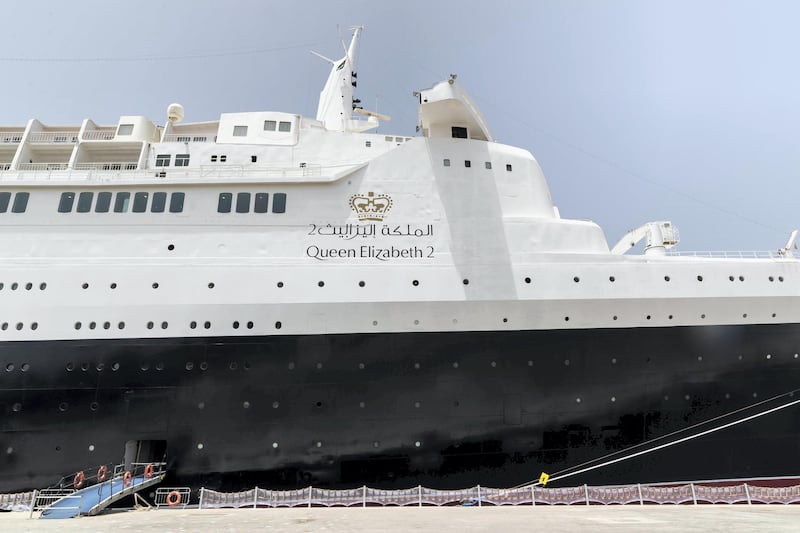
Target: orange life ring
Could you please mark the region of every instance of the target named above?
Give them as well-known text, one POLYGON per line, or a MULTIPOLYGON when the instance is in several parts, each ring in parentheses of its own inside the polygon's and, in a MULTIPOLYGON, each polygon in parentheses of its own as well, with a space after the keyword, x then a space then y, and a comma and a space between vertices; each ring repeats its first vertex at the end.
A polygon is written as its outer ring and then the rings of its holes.
POLYGON ((169 492, 166 499, 168 506, 174 506, 178 505, 181 501, 181 494, 174 490, 169 492))
POLYGON ((73 487, 77 489, 79 489, 83 486, 85 478, 84 471, 80 471, 75 474, 75 475, 73 479, 73 487))
POLYGON ((106 465, 101 465, 103 466, 100 466, 97 472, 97 479, 99 482, 103 482, 106 478, 108 470, 106 465))
POLYGON ((144 472, 145 477, 149 479, 153 476, 154 470, 152 463, 148 464, 147 465, 145 469, 144 472))
POLYGON ((123 483, 124 487, 129 487, 132 483, 132 475, 130 471, 126 471, 123 476, 123 483))

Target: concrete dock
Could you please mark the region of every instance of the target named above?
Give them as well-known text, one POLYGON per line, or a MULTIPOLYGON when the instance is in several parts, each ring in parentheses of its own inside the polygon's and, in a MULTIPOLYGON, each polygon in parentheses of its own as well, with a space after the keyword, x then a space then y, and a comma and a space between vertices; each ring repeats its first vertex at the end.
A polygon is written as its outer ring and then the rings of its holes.
POLYGON ((522 532, 553 533, 568 532, 617 533, 638 532, 681 533, 689 531, 706 532, 800 532, 800 505, 690 505, 630 506, 551 506, 523 507, 313 508, 183 510, 169 509, 142 511, 116 511, 98 516, 59 520, 40 520, 23 512, 0 513, 0 532, 93 532, 140 531, 165 533, 176 532, 207 532, 274 531, 298 533, 313 532, 431 532, 450 531, 462 533, 475 532, 522 532))

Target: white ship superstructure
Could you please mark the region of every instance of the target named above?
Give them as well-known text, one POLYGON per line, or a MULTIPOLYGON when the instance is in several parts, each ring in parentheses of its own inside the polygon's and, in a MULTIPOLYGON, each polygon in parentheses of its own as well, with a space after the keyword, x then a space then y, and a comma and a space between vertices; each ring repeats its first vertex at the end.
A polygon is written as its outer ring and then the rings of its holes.
MULTIPOLYGON (((469 464, 450 471, 425 458, 425 474, 459 481, 500 452, 485 443, 505 434, 501 453, 520 455, 519 465, 565 461, 572 446, 583 459, 602 447, 582 430, 576 442, 569 427, 595 417, 609 423, 654 402, 649 411, 704 417, 728 411, 723 400, 740 407, 783 391, 800 351, 800 269, 789 245, 776 253, 718 257, 668 254, 677 239, 670 222, 651 223, 625 237, 612 251, 596 223, 560 218, 539 165, 528 151, 496 142, 479 110, 454 77, 419 92, 419 136, 372 133, 384 116, 360 109, 353 97, 357 28, 347 54, 333 64, 315 118, 282 112, 224 113, 214 122, 184 122, 184 108, 172 103, 163 126, 142 116, 122 116, 116 125, 49 126, 33 118, 25 127, 0 127, 0 350, 0 402, 8 421, 0 435, 0 465, 19 465, 46 456, 50 470, 62 456, 79 463, 120 453, 124 442, 163 443, 186 475, 267 472, 301 467, 331 484, 359 479, 358 474, 324 474, 322 464, 369 460, 370 454, 410 457, 462 457, 451 447, 484 435, 469 464), (260 445, 226 446, 222 418, 260 445), (566 427, 566 444, 549 448, 547 433, 566 427), (648 238, 645 255, 623 255, 634 241, 648 238), (73 416, 92 429, 65 436, 73 416), (147 425, 136 421, 166 411, 176 416, 147 425), (708 350, 732 343, 742 346, 740 353, 708 350), (116 405, 113 416, 101 417, 106 405, 116 405), (258 408, 262 418, 240 421, 258 408), (186 419, 210 417, 193 428, 186 419), (403 353, 387 354, 392 346, 405 346, 403 353), (711 391, 699 406, 697 391, 711 391), (290 431, 277 422, 293 419, 290 431), (41 398, 32 391, 53 388, 41 398), (738 381, 721 378, 734 371, 738 381)), ((34 485, 62 471, 2 468, 0 487, 34 485)), ((644 422, 640 441, 676 424, 644 422)), ((365 471, 386 480, 377 458, 365 471)), ((604 450, 637 441, 621 436, 604 450)))

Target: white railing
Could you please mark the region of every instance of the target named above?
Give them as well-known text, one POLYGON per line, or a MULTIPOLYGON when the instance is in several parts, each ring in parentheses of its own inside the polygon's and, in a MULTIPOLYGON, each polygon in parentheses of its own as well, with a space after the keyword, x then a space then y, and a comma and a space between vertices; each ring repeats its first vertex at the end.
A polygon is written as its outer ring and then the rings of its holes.
POLYGON ((4 143, 8 144, 15 143, 20 143, 23 136, 23 132, 0 132, 0 143, 4 143))
POLYGON ((203 133, 181 133, 179 134, 169 134, 164 137, 164 142, 179 142, 183 143, 194 142, 213 142, 215 138, 214 136, 203 133))
POLYGON ((77 143, 78 137, 78 131, 72 131, 70 132, 34 132, 29 135, 28 141, 32 143, 45 143, 49 144, 52 143, 56 144, 67 143, 77 143))
POLYGON ((48 163, 24 163, 19 165, 19 170, 24 171, 49 171, 66 170, 68 166, 68 163, 59 163, 52 162, 48 163))
POLYGON ((116 129, 112 129, 108 130, 95 130, 85 131, 82 136, 82 140, 113 140, 115 136, 116 129))
POLYGON ((137 170, 138 162, 96 162, 94 163, 77 163, 74 167, 75 170, 100 170, 109 171, 132 170, 137 170))
POLYGON ((246 167, 239 165, 233 165, 222 164, 218 165, 202 165, 200 168, 200 177, 246 177, 250 176, 255 177, 294 177, 319 176, 323 173, 321 165, 304 165, 289 167, 246 167))
POLYGON ((777 258, 788 257, 775 251, 668 251, 666 255, 671 256, 705 257, 714 258, 735 258, 739 259, 746 258, 777 258))

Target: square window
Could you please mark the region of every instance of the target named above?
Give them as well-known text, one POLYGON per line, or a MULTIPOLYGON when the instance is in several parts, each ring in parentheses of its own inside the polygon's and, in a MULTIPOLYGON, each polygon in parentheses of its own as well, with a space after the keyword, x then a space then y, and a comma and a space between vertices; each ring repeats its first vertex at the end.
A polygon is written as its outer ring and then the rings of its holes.
POLYGON ((226 162, 227 158, 227 156, 225 155, 220 155, 219 161, 222 162, 226 162))
POLYGON ((189 166, 190 156, 189 154, 177 154, 175 157, 175 166, 178 167, 185 167, 189 166))
POLYGON ((286 205, 286 193, 275 193, 273 197, 273 202, 272 213, 285 213, 286 205))
POLYGON ((249 192, 237 192, 236 211, 238 213, 248 213, 250 209, 250 200, 251 196, 249 192))
POLYGON ((117 133, 118 136, 127 136, 132 134, 134 126, 133 124, 120 124, 117 133))
POLYGON ((277 126, 277 122, 273 120, 265 120, 264 123, 264 131, 276 131, 277 126))
POLYGON ((12 213, 21 213, 25 212, 27 205, 29 197, 29 192, 20 192, 16 193, 12 207, 12 213))
POLYGON ((130 200, 130 192, 120 192, 116 194, 114 209, 114 213, 123 213, 127 212, 130 200))
POLYGON ((466 139, 467 137, 467 128, 463 127, 452 126, 451 129, 453 139, 454 138, 461 138, 466 139))
POLYGON ((256 193, 255 197, 254 212, 257 213, 268 213, 268 193, 256 193))
POLYGON ((218 203, 218 213, 230 213, 232 204, 232 193, 220 193, 218 203))
POLYGON ((156 156, 155 166, 158 167, 167 167, 170 165, 171 155, 169 154, 160 154, 156 156))
POLYGON ((243 137, 247 136, 248 126, 244 126, 240 125, 241 126, 234 126, 233 135, 234 136, 238 136, 243 137))
POLYGON ((76 211, 80 213, 87 213, 91 211, 91 206, 93 198, 94 192, 81 192, 78 197, 78 201, 76 211))
POLYGON ((372 146, 371 141, 366 141, 365 144, 366 147, 370 147, 372 146))
POLYGON ((139 213, 146 212, 149 195, 147 192, 136 192, 134 195, 134 199, 133 203, 132 212, 139 213))
POLYGON ((210 159, 212 163, 213 162, 217 162, 217 158, 218 159, 217 155, 212 155, 210 159))
POLYGON ((491 168, 492 170, 492 163, 487 161, 486 163, 485 161, 485 168, 490 170, 491 168))
POLYGON ((176 192, 171 194, 169 212, 172 213, 178 213, 183 212, 185 197, 185 193, 181 192, 176 192))
POLYGON ((291 122, 282 121, 280 123, 279 121, 279 126, 278 131, 283 132, 290 132, 291 130, 291 122))
POLYGON ((95 213, 106 213, 109 211, 112 197, 112 192, 99 192, 98 195, 97 201, 95 205, 95 213))
POLYGON ((163 213, 165 210, 167 192, 154 192, 151 204, 151 212, 156 213, 163 213))
POLYGON ((60 201, 58 207, 58 213, 68 213, 72 211, 73 204, 75 197, 75 193, 69 192, 65 192, 61 194, 60 201))
POLYGON ((471 161, 469 160, 465 160, 464 165, 465 163, 465 167, 470 168, 471 166, 471 161))
POLYGON ((450 166, 450 160, 446 158, 443 161, 443 166, 448 167, 450 166))
POLYGON ((506 170, 510 172, 511 170, 512 172, 512 165, 510 164, 506 164, 506 170))

